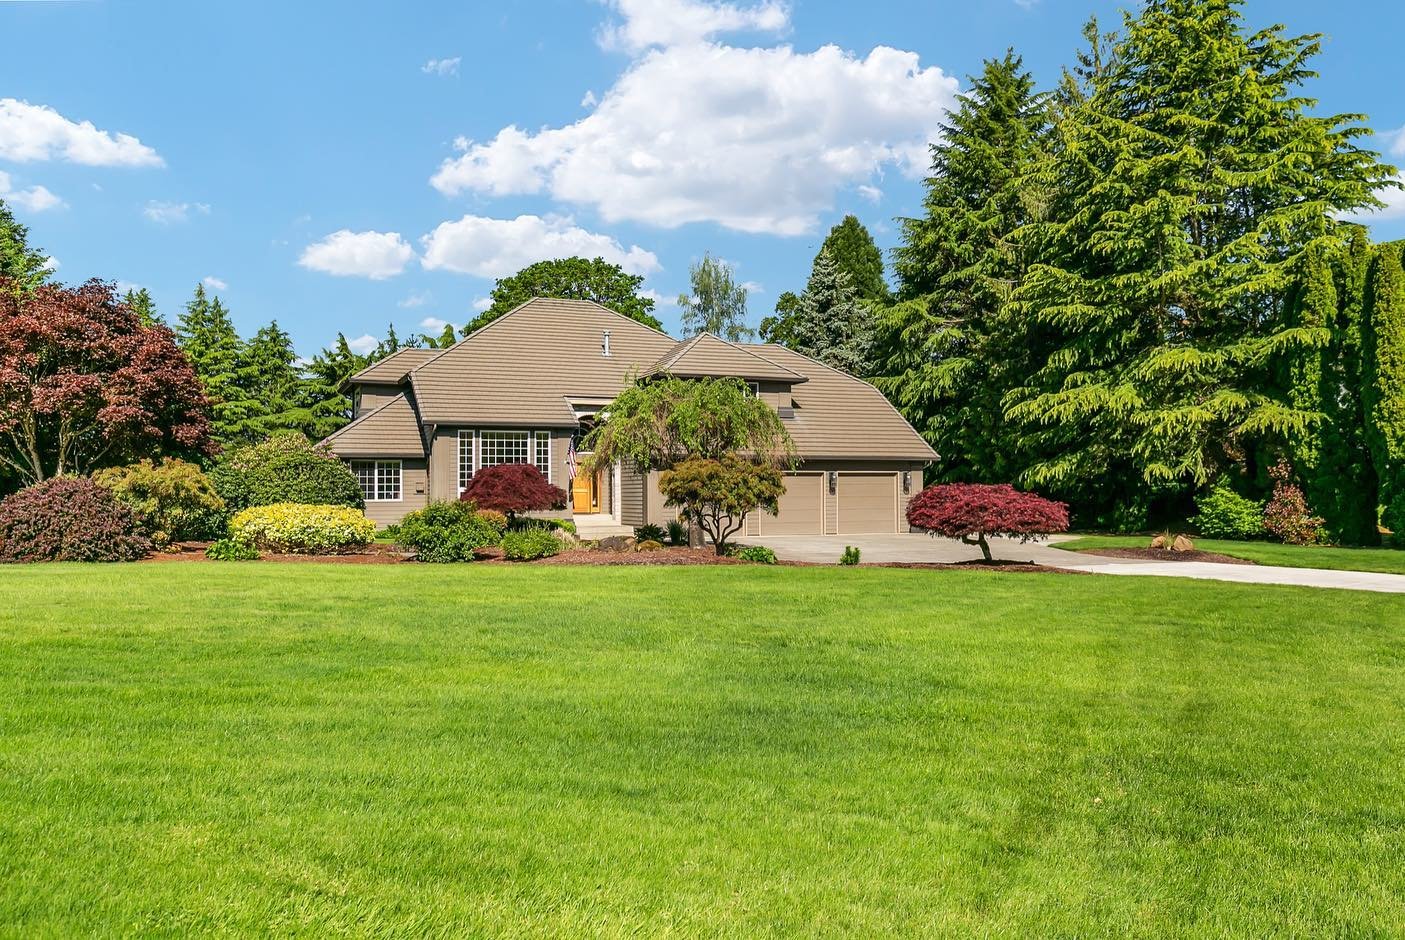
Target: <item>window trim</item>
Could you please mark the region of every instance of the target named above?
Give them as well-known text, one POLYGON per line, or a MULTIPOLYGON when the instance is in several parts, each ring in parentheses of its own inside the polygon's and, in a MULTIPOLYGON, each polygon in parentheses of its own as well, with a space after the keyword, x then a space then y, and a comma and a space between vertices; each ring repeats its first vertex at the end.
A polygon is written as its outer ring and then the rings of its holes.
MULTIPOLYGON (((553 464, 552 445, 553 431, 549 429, 486 427, 472 430, 462 429, 458 432, 462 441, 462 435, 471 433, 475 436, 472 457, 472 471, 467 479, 486 467, 484 460, 484 449, 482 435, 487 434, 526 434, 526 460, 512 462, 522 462, 535 467, 542 472, 549 483, 554 483, 555 475, 553 464), (539 441, 545 444, 545 467, 537 462, 539 441)), ((462 449, 460 449, 460 481, 464 483, 462 473, 462 449)), ((459 492, 464 492, 461 485, 459 492)))
POLYGON ((457 445, 456 460, 458 494, 462 494, 478 469, 478 433, 476 429, 459 429, 456 441, 457 445), (468 435, 468 452, 467 477, 464 472, 464 447, 465 435, 468 435))
POLYGON ((350 468, 356 477, 366 503, 404 502, 404 476, 403 459, 381 459, 369 458, 349 460, 350 468), (383 469, 394 466, 395 490, 396 496, 382 498, 379 494, 381 490, 381 473, 383 469), (360 473, 357 468, 358 464, 364 467, 369 464, 370 474, 370 494, 368 495, 360 473))

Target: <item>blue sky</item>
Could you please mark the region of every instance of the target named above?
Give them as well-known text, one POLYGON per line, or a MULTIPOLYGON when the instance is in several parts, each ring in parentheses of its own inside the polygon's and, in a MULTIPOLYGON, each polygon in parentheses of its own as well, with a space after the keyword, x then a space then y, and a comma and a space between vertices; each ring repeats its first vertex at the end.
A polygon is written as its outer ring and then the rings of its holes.
MULTIPOLYGON (((601 253, 646 276, 667 327, 674 329, 689 264, 707 251, 733 262, 751 293, 753 323, 770 310, 779 291, 803 287, 812 256, 827 229, 849 211, 866 221, 885 250, 896 242, 894 218, 916 211, 926 144, 951 97, 985 58, 1015 47, 1042 82, 1051 84, 1077 48, 1081 24, 1094 13, 1111 25, 1123 4, 1101 0, 888 0, 878 3, 652 0, 500 0, 494 3, 176 2, 0 0, 0 191, 68 282, 94 276, 147 287, 170 318, 202 279, 224 298, 246 335, 275 317, 308 355, 342 331, 350 338, 381 336, 391 320, 402 332, 469 319, 497 277, 542 256, 601 253)), ((1249 0, 1246 14, 1256 27, 1276 21, 1329 36, 1313 90, 1325 110, 1367 113, 1383 150, 1405 165, 1405 98, 1398 93, 1405 4, 1364 0, 1332 4, 1295 0, 1249 0)), ((1378 237, 1405 237, 1405 199, 1372 225, 1378 237)))

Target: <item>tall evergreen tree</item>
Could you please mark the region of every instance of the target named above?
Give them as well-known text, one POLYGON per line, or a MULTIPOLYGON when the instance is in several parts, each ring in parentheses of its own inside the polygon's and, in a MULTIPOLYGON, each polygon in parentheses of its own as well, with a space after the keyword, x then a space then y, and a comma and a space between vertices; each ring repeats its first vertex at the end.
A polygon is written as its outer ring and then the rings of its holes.
POLYGON ((873 365, 874 326, 872 313, 860 299, 847 273, 841 269, 827 248, 822 248, 815 261, 805 292, 801 297, 791 327, 791 349, 862 378, 872 373, 873 365))
POLYGON ((290 336, 275 320, 260 329, 248 343, 245 353, 247 368, 242 371, 247 383, 246 391, 261 404, 260 413, 250 421, 260 437, 276 430, 296 429, 308 433, 311 422, 308 389, 299 369, 299 359, 290 336))
POLYGON ((891 300, 890 290, 884 276, 883 258, 869 231, 856 216, 849 214, 831 229, 821 247, 821 252, 828 252, 840 270, 847 275, 859 299, 870 306, 879 306, 891 300))
POLYGON ((344 334, 338 333, 336 341, 316 354, 306 368, 310 416, 309 426, 305 432, 311 440, 321 440, 351 421, 353 406, 352 398, 345 392, 343 384, 347 378, 371 364, 371 357, 358 354, 352 350, 344 334))
POLYGON ((687 337, 707 332, 730 341, 743 341, 752 337, 756 331, 746 325, 747 309, 747 288, 736 282, 731 267, 723 261, 705 253, 704 259, 690 266, 691 294, 680 295, 677 301, 682 312, 682 330, 687 337))
POLYGON ((1149 0, 1139 15, 1126 15, 1123 33, 1089 71, 1086 87, 1057 124, 1051 159, 1035 180, 1054 195, 1046 219, 1028 226, 1020 241, 1041 256, 1014 294, 1013 312, 1052 339, 1052 350, 1026 383, 1011 392, 1007 413, 1041 451, 1022 481, 1079 499, 1096 490, 1103 498, 1138 477, 1150 496, 1178 499, 1243 459, 1262 439, 1303 436, 1316 417, 1278 395, 1271 362, 1321 335, 1287 325, 1282 302, 1307 250, 1339 236, 1334 215, 1373 205, 1387 169, 1355 142, 1365 133, 1355 115, 1317 116, 1300 87, 1314 75, 1305 65, 1321 47, 1317 36, 1287 37, 1279 27, 1248 34, 1241 21, 1241 0, 1149 0))
POLYGON ((28 228, 17 221, 7 204, 0 198, 0 279, 7 279, 24 291, 32 290, 48 279, 49 263, 46 254, 28 246, 28 228))
POLYGON ((123 301, 136 313, 145 326, 165 325, 164 320, 157 310, 153 299, 147 289, 143 287, 128 290, 123 297, 123 301))
POLYGON ((186 304, 175 331, 180 344, 190 359, 211 403, 213 436, 223 446, 250 439, 258 435, 258 422, 265 414, 261 400, 251 391, 253 376, 245 346, 234 327, 227 310, 218 297, 208 298, 203 285, 197 285, 193 299, 186 304))
POLYGON ((934 145, 922 217, 903 220, 901 244, 895 251, 899 301, 882 316, 879 376, 875 381, 942 456, 933 476, 948 481, 1008 482, 1017 475, 1019 443, 1006 427, 1001 399, 1027 368, 1031 336, 1006 322, 1004 307, 1011 288, 1021 280, 1029 261, 1011 234, 1029 221, 1035 201, 1025 181, 1041 153, 1048 112, 1020 58, 1011 51, 1001 59, 987 61, 942 130, 940 143, 934 145))
POLYGON ((1382 520, 1400 543, 1405 544, 1405 274, 1402 270, 1404 242, 1378 246, 1370 267, 1364 303, 1364 354, 1365 370, 1364 401, 1367 417, 1367 438, 1381 482, 1382 520))

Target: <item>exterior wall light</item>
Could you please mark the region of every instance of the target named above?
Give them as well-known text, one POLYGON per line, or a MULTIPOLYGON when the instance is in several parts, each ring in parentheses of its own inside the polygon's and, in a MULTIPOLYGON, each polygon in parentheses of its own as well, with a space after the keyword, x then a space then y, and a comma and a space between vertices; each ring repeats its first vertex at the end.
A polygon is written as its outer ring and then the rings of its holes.
POLYGON ((828 490, 830 495, 832 496, 837 494, 837 484, 838 476, 837 471, 832 470, 827 473, 828 490))
POLYGON ((911 492, 912 474, 910 470, 904 470, 902 473, 902 491, 904 495, 910 494, 911 492))

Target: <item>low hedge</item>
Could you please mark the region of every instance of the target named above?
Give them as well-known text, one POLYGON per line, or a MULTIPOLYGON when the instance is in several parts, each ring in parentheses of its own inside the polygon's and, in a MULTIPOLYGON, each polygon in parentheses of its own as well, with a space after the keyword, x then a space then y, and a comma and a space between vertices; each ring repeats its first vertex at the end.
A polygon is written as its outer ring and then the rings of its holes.
POLYGON ((35 484, 0 500, 0 562, 78 561, 87 562, 112 562, 136 560, 149 554, 154 547, 135 512, 115 497, 111 491, 86 478, 58 477, 35 484))
POLYGON ((557 555, 562 549, 562 542, 547 530, 539 528, 529 528, 510 532, 505 535, 502 541, 504 557, 510 560, 527 561, 557 555))
POLYGON ((236 514, 229 523, 230 537, 247 543, 265 551, 300 554, 337 554, 365 546, 374 538, 375 524, 359 510, 341 506, 291 503, 280 503, 267 506, 253 507, 236 514))
POLYGON ((478 511, 472 502, 434 502, 422 509, 405 516, 396 528, 396 543, 414 551, 420 561, 435 563, 465 562, 474 560, 476 550, 497 543, 502 539, 506 519, 500 512, 478 511))

